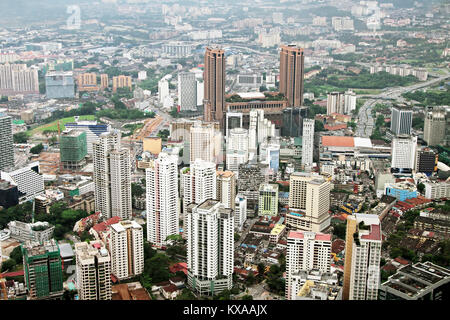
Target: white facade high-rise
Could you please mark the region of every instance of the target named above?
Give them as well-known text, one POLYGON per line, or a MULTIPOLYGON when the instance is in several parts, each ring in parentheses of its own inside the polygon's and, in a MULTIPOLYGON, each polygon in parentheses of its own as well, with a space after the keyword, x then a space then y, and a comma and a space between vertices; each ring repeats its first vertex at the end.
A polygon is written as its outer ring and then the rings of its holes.
POLYGON ((146 199, 147 221, 147 240, 157 247, 161 247, 167 244, 167 236, 179 234, 179 213, 178 180, 178 168, 177 164, 178 160, 177 156, 169 155, 165 152, 161 152, 156 160, 151 160, 150 167, 146 169, 146 199))

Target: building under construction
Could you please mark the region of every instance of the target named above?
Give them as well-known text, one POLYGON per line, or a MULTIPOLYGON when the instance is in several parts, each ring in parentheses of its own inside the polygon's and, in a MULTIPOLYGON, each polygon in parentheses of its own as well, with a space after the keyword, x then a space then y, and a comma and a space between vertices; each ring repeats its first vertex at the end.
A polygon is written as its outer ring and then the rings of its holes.
POLYGON ((25 280, 29 295, 29 299, 36 300, 61 299, 64 291, 63 286, 63 281, 62 266, 59 248, 57 242, 53 239, 40 244, 37 242, 27 242, 21 246, 24 262, 24 272, 25 280))
POLYGON ((60 139, 60 159, 63 170, 73 170, 78 171, 85 166, 86 162, 85 158, 87 154, 87 142, 86 133, 82 131, 72 130, 66 130, 61 134, 60 139))

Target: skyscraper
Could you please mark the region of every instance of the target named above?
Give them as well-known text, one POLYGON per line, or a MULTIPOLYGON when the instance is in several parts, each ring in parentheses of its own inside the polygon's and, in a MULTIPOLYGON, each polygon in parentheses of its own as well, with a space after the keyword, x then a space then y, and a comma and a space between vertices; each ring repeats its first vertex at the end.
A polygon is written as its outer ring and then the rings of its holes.
POLYGON ((75 87, 73 75, 72 71, 65 72, 59 71, 52 71, 47 73, 45 76, 45 80, 46 94, 47 99, 54 99, 75 98, 75 87))
POLYGON ((146 169, 146 199, 147 221, 147 240, 157 247, 161 247, 167 244, 166 238, 171 235, 177 235, 179 232, 179 217, 178 168, 177 164, 178 160, 176 156, 161 152, 156 160, 151 160, 150 167, 146 169))
POLYGON ((377 300, 380 277, 380 265, 382 238, 381 225, 378 215, 370 214, 357 214, 347 216, 345 258, 344 271, 343 300, 377 300))
POLYGON ((430 146, 441 145, 445 141, 446 115, 445 110, 441 107, 435 107, 431 112, 427 112, 424 123, 424 141, 430 146))
POLYGON ((393 172, 410 172, 414 167, 416 153, 417 143, 417 137, 413 137, 405 135, 395 137, 392 141, 392 158, 391 167, 393 172))
POLYGON ((312 119, 304 119, 303 123, 303 127, 302 150, 302 165, 312 166, 313 162, 314 142, 314 129, 315 121, 312 119))
POLYGON ((207 200, 200 204, 192 204, 188 206, 187 245, 188 283, 191 288, 200 294, 216 295, 226 289, 230 290, 232 287, 232 278, 234 263, 234 215, 232 209, 225 208, 223 204, 216 200, 207 200))
POLYGON ((143 227, 134 221, 127 220, 125 221, 120 221, 119 223, 111 225, 111 234, 109 248, 111 259, 111 271, 117 278, 121 280, 140 275, 143 271, 144 267, 144 252, 143 227))
POLYGON ((299 107, 303 105, 304 77, 304 53, 302 48, 299 48, 293 45, 286 45, 281 47, 280 58, 280 93, 284 94, 288 101, 288 106, 293 107, 299 107))
POLYGON ((130 219, 132 215, 131 182, 131 168, 129 150, 121 147, 121 133, 116 130, 102 134, 97 142, 93 142, 93 155, 94 173, 93 178, 95 185, 95 202, 96 210, 102 213, 105 218, 110 218, 114 216, 118 216, 125 220, 130 219))
POLYGON ((0 171, 5 170, 14 169, 14 152, 13 145, 12 122, 12 118, 4 114, 0 113, 0 135, 1 139, 0 150, 0 171))
POLYGON ((395 135, 411 135, 412 121, 413 113, 412 108, 400 104, 398 105, 394 105, 391 110, 391 120, 390 131, 395 135))
POLYGON ((39 94, 39 90, 38 69, 34 67, 28 69, 26 64, 11 64, 8 63, 0 65, 0 95, 34 94, 39 94))
POLYGON ((202 123, 196 122, 190 129, 190 163, 194 162, 195 160, 200 159, 208 162, 221 163, 222 161, 220 157, 222 152, 222 136, 221 132, 216 130, 214 123, 202 123))
POLYGON ((53 239, 40 244, 39 242, 32 242, 28 241, 24 244, 21 247, 23 258, 25 280, 31 299, 61 299, 64 291, 63 284, 62 265, 59 247, 56 241, 53 239))
POLYGON ((329 216, 331 183, 325 180, 322 176, 300 172, 294 172, 290 177, 289 207, 289 211, 286 215, 286 222, 287 224, 300 230, 317 232, 321 232, 329 226, 331 217, 329 216))
POLYGON ((224 128, 225 106, 225 79, 226 81, 225 67, 226 63, 225 58, 225 51, 221 49, 206 47, 204 62, 205 67, 204 72, 204 121, 218 121, 222 130, 224 128))
POLYGON ((226 115, 226 130, 225 134, 227 138, 228 139, 230 131, 233 129, 238 128, 242 128, 243 126, 243 113, 233 112, 227 112, 226 115))
POLYGON ((294 281, 295 274, 301 271, 307 271, 316 270, 324 272, 330 272, 331 262, 330 256, 331 254, 331 234, 297 231, 291 231, 288 235, 287 243, 288 247, 286 261, 286 283, 285 296, 287 300, 293 300, 300 288, 294 281))
POLYGON ((299 108, 290 107, 283 110, 283 125, 281 128, 281 136, 288 137, 301 137, 303 134, 303 121, 307 115, 307 108, 303 107, 299 108))
POLYGON ((229 131, 229 135, 227 137, 226 160, 226 169, 232 171, 237 174, 240 164, 245 164, 248 160, 248 145, 249 143, 248 130, 241 128, 234 128, 229 131))
POLYGON ((183 72, 178 74, 178 103, 181 111, 193 111, 197 110, 197 82, 195 74, 190 72, 183 72))
MULTIPOLYGON (((216 188, 217 188, 216 177, 216 165, 212 162, 207 162, 199 159, 192 163, 190 167, 181 169, 180 178, 180 186, 181 196, 183 203, 183 214, 184 228, 186 228, 188 222, 186 217, 187 214, 186 209, 189 204, 194 203, 198 204, 203 202, 208 199, 216 199, 217 195, 216 188)), ((183 237, 186 237, 187 233, 183 233, 183 237)))
POLYGON ((103 242, 99 240, 97 241, 75 243, 76 266, 77 286, 79 298, 81 300, 111 300, 112 296, 111 277, 111 260, 110 255, 103 242))
POLYGON ((327 96, 327 115, 330 115, 334 113, 344 114, 345 104, 344 93, 338 92, 329 92, 327 96))
POLYGON ((227 208, 234 210, 235 205, 236 187, 236 173, 229 171, 217 171, 217 184, 216 191, 217 193, 215 199, 219 201, 227 208))

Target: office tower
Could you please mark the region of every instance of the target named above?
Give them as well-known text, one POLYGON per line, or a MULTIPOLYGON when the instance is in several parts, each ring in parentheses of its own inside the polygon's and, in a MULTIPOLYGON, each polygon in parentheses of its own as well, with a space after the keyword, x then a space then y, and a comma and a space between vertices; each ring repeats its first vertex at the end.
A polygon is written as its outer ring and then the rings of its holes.
POLYGON ((307 184, 306 197, 306 215, 303 220, 307 229, 316 232, 320 232, 324 230, 330 226, 331 218, 329 213, 330 205, 330 193, 332 188, 330 182, 323 179, 315 179, 311 181, 307 184))
POLYGON ((118 88, 128 88, 131 92, 132 88, 132 80, 131 76, 120 75, 118 76, 113 77, 112 82, 113 92, 116 92, 118 88))
POLYGON ((269 137, 264 140, 259 146, 259 162, 264 164, 268 164, 270 169, 276 173, 279 169, 280 149, 280 142, 278 137, 269 137))
POLYGON ((294 300, 296 295, 300 290, 300 283, 294 281, 296 276, 300 271, 304 271, 308 272, 314 270, 324 272, 330 272, 331 264, 331 234, 327 234, 301 231, 290 231, 288 235, 287 241, 286 274, 286 283, 285 296, 287 300, 294 300))
POLYGON ((30 94, 39 94, 39 89, 38 70, 35 68, 27 68, 26 64, 11 64, 8 63, 0 65, 0 95, 5 95, 30 94))
POLYGON ((413 113, 412 108, 400 104, 398 105, 394 105, 391 110, 391 120, 390 131, 395 135, 410 135, 411 133, 413 113))
POLYGON ((217 171, 217 180, 216 195, 215 199, 219 201, 223 204, 225 208, 229 208, 233 210, 235 206, 236 188, 236 176, 234 172, 228 171, 217 171))
POLYGON ((410 172, 414 167, 415 158, 417 145, 417 137, 405 136, 396 136, 392 141, 392 158, 391 167, 394 172, 400 171, 410 172))
POLYGON ((346 114, 347 115, 352 113, 352 111, 356 109, 356 93, 351 90, 349 90, 344 93, 344 114, 346 114))
POLYGON ((222 135, 220 131, 216 130, 215 125, 211 123, 194 123, 190 129, 190 161, 191 163, 198 159, 200 159, 209 162, 220 163, 222 159, 220 159, 222 148, 222 135))
POLYGON ((13 168, 15 164, 14 159, 13 137, 12 130, 12 118, 4 114, 0 113, 0 135, 1 139, 0 150, 0 171, 5 170, 9 170, 13 168))
POLYGON ((279 186, 276 184, 269 184, 265 183, 260 185, 259 190, 259 198, 258 215, 263 216, 276 216, 278 213, 278 192, 279 186))
POLYGON ((109 87, 109 79, 108 74, 102 74, 100 75, 101 81, 100 79, 101 84, 100 85, 101 89, 105 89, 109 87))
POLYGON ((37 242, 28 241, 24 244, 21 247, 23 258, 25 283, 28 289, 29 295, 32 300, 36 300, 61 299, 64 291, 63 284, 62 266, 60 252, 57 242, 53 239, 52 239, 41 244, 37 242))
POLYGON ((235 207, 234 211, 235 219, 235 230, 240 231, 242 231, 245 222, 247 218, 247 201, 246 197, 239 193, 239 194, 236 195, 235 202, 235 207))
POLYGON ((442 145, 445 140, 446 117, 445 110, 441 107, 436 107, 431 111, 426 113, 424 124, 424 136, 423 140, 430 146, 442 145))
POLYGON ((225 106, 225 82, 226 78, 225 69, 226 62, 225 61, 225 51, 221 49, 207 47, 205 52, 204 65, 205 66, 203 80, 204 78, 204 121, 210 122, 213 121, 218 121, 222 130, 224 127, 224 114, 226 113, 225 106))
POLYGON ((415 164, 415 171, 427 174, 427 176, 430 176, 433 172, 437 171, 437 166, 439 155, 432 150, 428 148, 425 148, 421 150, 418 149, 417 152, 415 164))
POLYGON ((12 185, 17 186, 19 194, 19 204, 27 201, 32 200, 37 196, 43 194, 45 186, 44 183, 44 177, 40 174, 39 167, 39 162, 33 162, 19 169, 13 171, 7 172, 1 171, 0 173, 1 177, 0 178, 11 183, 12 185))
POLYGON ((237 128, 242 128, 243 126, 243 113, 235 112, 227 112, 226 115, 226 131, 225 133, 227 140, 228 138, 231 130, 237 128))
POLYGON ((79 121, 79 117, 75 116, 75 122, 65 124, 65 128, 68 130, 70 129, 74 129, 78 131, 82 131, 86 132, 87 149, 87 153, 91 155, 93 154, 93 149, 92 144, 97 141, 102 133, 110 132, 112 126, 108 124, 101 124, 96 121, 79 121))
POLYGON ((304 77, 304 54, 303 49, 292 45, 281 46, 280 57, 280 84, 279 82, 280 93, 284 94, 288 101, 288 106, 293 107, 299 107, 303 105, 304 77))
POLYGON ((100 136, 99 141, 93 143, 93 159, 94 171, 93 180, 95 184, 95 203, 96 211, 101 212, 102 216, 108 219, 112 217, 117 216, 125 220, 130 219, 132 215, 131 182, 131 167, 129 150, 125 148, 121 148, 121 135, 120 131, 114 130, 100 136))
POLYGON ((147 240, 155 246, 162 247, 167 244, 166 240, 169 235, 177 235, 179 231, 178 168, 177 164, 178 160, 176 156, 161 152, 156 160, 151 160, 150 167, 146 169, 146 199, 147 221, 147 240))
POLYGON ((281 128, 281 136, 286 137, 302 137, 303 133, 303 119, 306 119, 308 109, 305 107, 296 108, 290 107, 283 110, 283 125, 281 128))
POLYGON ((60 159, 62 166, 63 170, 73 170, 77 171, 81 169, 86 163, 85 158, 87 154, 87 147, 86 132, 82 131, 72 130, 66 130, 61 134, 60 139, 60 159))
POLYGON ((111 279, 111 260, 109 252, 105 247, 102 241, 96 241, 75 243, 76 267, 77 285, 79 300, 111 300, 112 296, 111 279))
POLYGON ((370 214, 360 214, 356 214, 347 216, 346 239, 344 273, 343 296, 343 300, 377 300, 380 276, 380 263, 382 239, 381 224, 378 215, 370 214))
POLYGON ((344 114, 344 106, 345 108, 344 101, 344 93, 336 92, 329 92, 327 96, 327 115, 330 115, 334 113, 344 114))
POLYGON ((197 111, 197 83, 195 74, 190 72, 183 72, 178 74, 178 103, 181 111, 197 111))
POLYGON ((78 83, 78 91, 98 91, 97 80, 97 75, 94 73, 81 73, 83 74, 79 74, 77 79, 78 83))
POLYGON ((234 171, 237 175, 238 171, 239 165, 248 162, 248 147, 249 141, 248 134, 248 130, 241 128, 235 128, 230 130, 227 139, 226 162, 226 166, 227 170, 234 171))
POLYGON ((126 220, 111 225, 110 229, 111 231, 109 250, 111 257, 111 272, 120 280, 130 278, 142 274, 144 267, 144 254, 143 227, 134 221, 126 220))
MULTIPOLYGON (((263 142, 270 137, 275 137, 275 124, 270 121, 264 117, 264 110, 260 109, 251 110, 249 114, 249 158, 251 159, 257 156, 258 146, 263 142)), ((256 157, 254 160, 257 161, 256 157)))
POLYGON ((311 119, 304 119, 303 124, 302 150, 302 165, 305 165, 310 166, 313 164, 314 142, 314 129, 315 121, 311 119))
POLYGON ((75 87, 73 75, 72 71, 65 72, 59 71, 49 71, 45 76, 46 95, 47 99, 54 99, 75 98, 75 87))
POLYGON ((331 183, 325 180, 322 176, 300 172, 293 172, 290 177, 289 207, 289 211, 286 216, 286 223, 291 226, 301 230, 317 232, 321 232, 330 225, 330 214, 329 216, 331 183))
POLYGON ((164 76, 158 83, 158 99, 159 103, 163 104, 167 96, 169 96, 169 82, 164 76))
POLYGON ((230 290, 232 287, 232 278, 234 262, 234 215, 232 209, 225 208, 223 204, 216 200, 207 200, 200 204, 192 204, 188 206, 187 211, 188 211, 187 218, 189 222, 187 225, 187 252, 188 284, 192 289, 200 294, 216 295, 226 289, 230 290))

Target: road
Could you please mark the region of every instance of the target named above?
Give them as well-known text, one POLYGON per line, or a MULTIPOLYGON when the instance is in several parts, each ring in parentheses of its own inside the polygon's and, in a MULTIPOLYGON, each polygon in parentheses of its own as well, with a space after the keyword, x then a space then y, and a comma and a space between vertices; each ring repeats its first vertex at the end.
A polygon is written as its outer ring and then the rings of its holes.
POLYGON ((374 120, 372 117, 372 107, 379 103, 385 103, 386 101, 391 99, 400 102, 404 102, 405 100, 401 95, 407 92, 418 90, 418 89, 427 87, 440 82, 446 79, 450 78, 450 74, 448 72, 447 74, 430 80, 405 87, 395 87, 386 89, 381 93, 377 95, 363 95, 359 96, 370 97, 360 109, 358 115, 358 121, 355 133, 355 136, 360 137, 369 137, 372 135, 374 127, 374 120))

